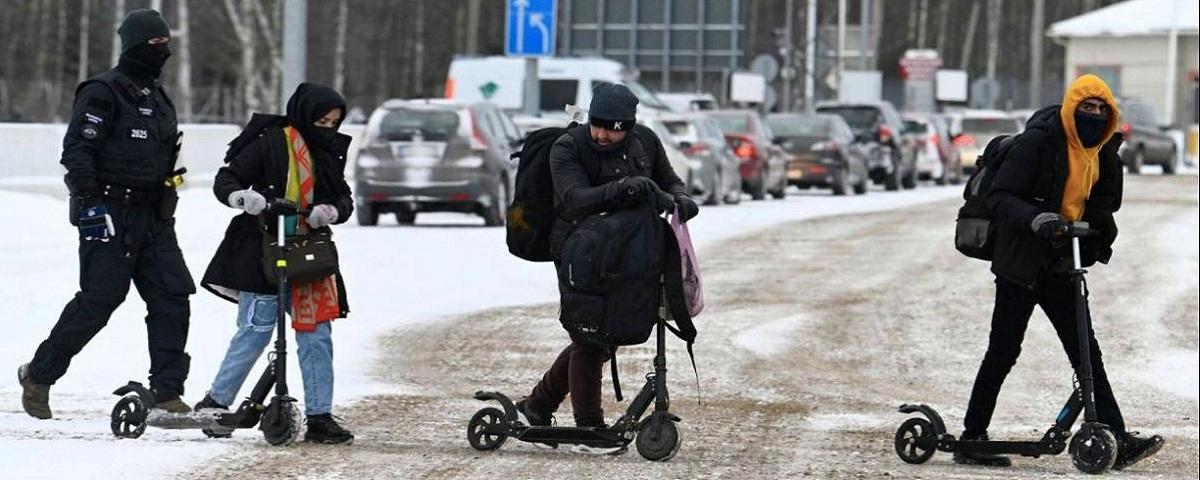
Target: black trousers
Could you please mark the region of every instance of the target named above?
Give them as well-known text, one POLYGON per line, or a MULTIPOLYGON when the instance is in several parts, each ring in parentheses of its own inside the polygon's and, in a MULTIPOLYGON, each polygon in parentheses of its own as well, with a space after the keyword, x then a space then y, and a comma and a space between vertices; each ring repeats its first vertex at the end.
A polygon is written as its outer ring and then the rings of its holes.
POLYGON ((573 343, 562 351, 526 400, 528 406, 536 411, 554 413, 569 392, 576 425, 581 427, 598 426, 604 423, 601 383, 604 364, 611 358, 608 350, 573 343))
POLYGON ((80 290, 65 307, 47 339, 40 344, 30 364, 30 376, 36 383, 53 384, 66 373, 72 359, 108 322, 113 312, 125 299, 132 281, 147 306, 146 323, 151 364, 149 382, 156 395, 166 398, 182 395, 191 359, 185 352, 190 316, 189 295, 195 292, 195 287, 179 247, 174 229, 174 219, 160 220, 157 205, 122 204, 114 202, 106 204, 118 233, 107 242, 80 240, 80 290))
MULTIPOLYGON (((988 347, 975 381, 965 417, 963 437, 973 437, 986 432, 992 417, 1002 384, 1019 356, 1024 335, 1034 306, 1040 306, 1053 325, 1072 367, 1078 368, 1080 355, 1075 307, 1075 294, 1068 277, 1062 274, 1044 274, 1039 279, 1037 288, 1031 291, 1011 282, 1001 279, 996 279, 996 296, 988 347)), ((1125 432, 1124 421, 1108 380, 1093 329, 1088 331, 1098 421, 1108 425, 1116 432, 1125 432)))

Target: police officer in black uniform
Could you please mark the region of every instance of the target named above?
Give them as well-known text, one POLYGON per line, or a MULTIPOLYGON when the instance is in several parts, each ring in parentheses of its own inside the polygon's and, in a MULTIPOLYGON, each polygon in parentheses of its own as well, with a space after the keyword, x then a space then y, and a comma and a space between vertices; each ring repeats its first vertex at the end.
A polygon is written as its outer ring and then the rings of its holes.
POLYGON ((148 307, 146 319, 151 364, 149 382, 159 408, 178 413, 191 410, 180 398, 191 360, 185 351, 190 316, 189 297, 196 290, 176 239, 173 215, 181 172, 175 170, 179 137, 174 107, 157 80, 169 55, 170 27, 156 10, 139 9, 129 12, 119 29, 122 51, 118 66, 80 84, 76 92, 73 114, 64 139, 62 163, 68 171, 65 178, 70 194, 70 220, 80 231, 80 290, 66 306, 48 338, 39 345, 32 360, 18 369, 23 407, 29 415, 46 420, 52 416, 48 401, 49 387, 65 374, 72 358, 105 326, 114 310, 126 299, 131 281, 148 307))

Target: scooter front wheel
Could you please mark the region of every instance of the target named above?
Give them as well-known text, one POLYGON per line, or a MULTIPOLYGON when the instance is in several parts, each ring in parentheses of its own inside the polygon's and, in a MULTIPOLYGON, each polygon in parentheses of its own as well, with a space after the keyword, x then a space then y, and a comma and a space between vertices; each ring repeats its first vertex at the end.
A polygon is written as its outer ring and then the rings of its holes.
POLYGON ((293 400, 272 400, 260 419, 260 429, 269 445, 278 446, 290 444, 299 439, 301 430, 301 415, 293 400))
POLYGON ((929 460, 936 451, 937 441, 933 426, 928 420, 921 418, 909 418, 897 429, 894 442, 895 451, 903 462, 914 464, 922 464, 929 460))
POLYGON ((111 429, 114 435, 119 438, 139 438, 146 429, 146 419, 148 411, 138 394, 131 394, 123 397, 115 404, 111 414, 111 429))
POLYGON ((681 436, 675 422, 668 418, 662 418, 659 422, 658 432, 654 431, 654 419, 648 419, 642 422, 636 437, 636 447, 640 455, 647 460, 665 462, 673 458, 681 448, 681 436))
POLYGON ((477 450, 485 451, 498 449, 504 443, 508 437, 507 431, 509 427, 504 418, 504 414, 498 408, 488 407, 478 411, 469 421, 467 431, 467 439, 471 446, 477 450))
POLYGON ((1100 474, 1109 470, 1114 463, 1117 455, 1117 443, 1114 435, 1108 429, 1083 426, 1072 439, 1070 445, 1070 451, 1072 462, 1077 469, 1087 474, 1100 474))

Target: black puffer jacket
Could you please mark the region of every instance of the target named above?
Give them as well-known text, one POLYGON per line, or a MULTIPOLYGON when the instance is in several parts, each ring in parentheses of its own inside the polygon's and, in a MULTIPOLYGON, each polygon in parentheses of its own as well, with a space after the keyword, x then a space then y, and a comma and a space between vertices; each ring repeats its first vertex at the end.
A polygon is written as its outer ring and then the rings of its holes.
MULTIPOLYGON (((281 198, 285 194, 288 163, 287 145, 283 130, 288 123, 286 117, 271 115, 255 114, 239 139, 232 142, 237 151, 226 158, 227 164, 218 171, 213 188, 215 195, 220 202, 227 205, 230 194, 250 187, 268 199, 281 198)), ((223 238, 202 279, 202 284, 206 289, 223 298, 236 302, 235 291, 246 291, 264 294, 275 294, 277 289, 267 281, 261 266, 263 230, 257 217, 244 213, 234 217, 230 222, 223 238)), ((314 205, 327 204, 334 206, 339 214, 334 224, 346 222, 353 214, 353 202, 350 189, 344 177, 346 154, 351 138, 340 133, 335 141, 337 145, 331 153, 312 147, 315 167, 314 205)), ((349 310, 343 278, 339 271, 337 277, 341 316, 345 318, 349 310)), ((268 220, 267 225, 270 234, 274 235, 276 225, 268 220)), ((317 231, 330 231, 327 226, 317 231)))
POLYGON ((597 152, 588 137, 588 125, 577 125, 557 140, 550 150, 550 165, 555 194, 555 207, 560 217, 552 230, 550 248, 552 257, 557 259, 563 244, 578 221, 591 214, 633 206, 637 200, 629 196, 617 183, 623 178, 641 176, 652 179, 660 189, 672 195, 685 195, 688 189, 672 169, 661 141, 651 129, 639 124, 628 134, 624 147, 611 152, 597 152))
MULTIPOLYGON (((1068 174, 1068 156, 1065 136, 1059 115, 1060 105, 1053 105, 1039 110, 1029 120, 1025 130, 1015 141, 995 178, 988 202, 999 223, 992 270, 997 276, 1031 289, 1036 287, 1038 277, 1064 255, 1070 255, 1069 247, 1055 246, 1049 241, 1035 235, 1031 228, 1032 219, 1041 212, 1061 212, 1064 187, 1068 174)), ((1122 198, 1123 170, 1117 153, 1123 137, 1118 133, 1101 148, 1099 156, 1100 176, 1085 204, 1083 220, 1099 231, 1099 235, 1083 239, 1081 257, 1085 267, 1101 262, 1106 264, 1112 255, 1112 245, 1118 233, 1113 214, 1120 209, 1122 198)))

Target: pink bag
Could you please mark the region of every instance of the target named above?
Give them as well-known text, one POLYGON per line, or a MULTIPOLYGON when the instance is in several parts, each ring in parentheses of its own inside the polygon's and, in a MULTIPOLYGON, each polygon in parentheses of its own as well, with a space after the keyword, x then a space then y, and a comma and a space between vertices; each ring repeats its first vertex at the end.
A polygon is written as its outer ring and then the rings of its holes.
POLYGON ((701 313, 704 307, 704 299, 697 255, 691 240, 689 231, 686 225, 682 220, 680 211, 677 205, 671 217, 670 224, 676 238, 680 256, 680 263, 682 267, 682 280, 684 297, 690 316, 695 317, 701 313))

